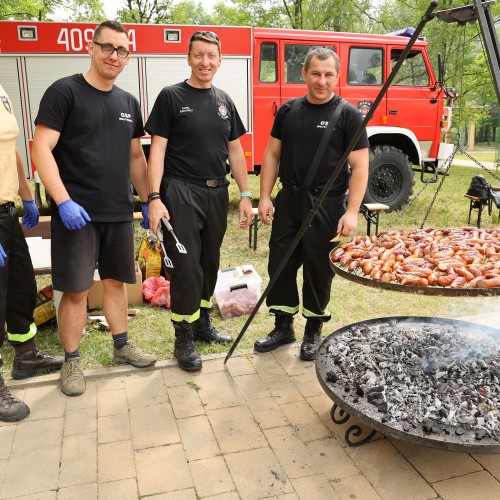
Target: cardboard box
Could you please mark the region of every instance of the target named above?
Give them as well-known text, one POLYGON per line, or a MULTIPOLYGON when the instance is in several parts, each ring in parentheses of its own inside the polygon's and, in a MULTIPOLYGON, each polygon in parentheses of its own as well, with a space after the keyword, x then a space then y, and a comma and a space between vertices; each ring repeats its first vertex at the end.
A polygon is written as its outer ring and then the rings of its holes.
MULTIPOLYGON (((142 281, 142 275, 137 261, 135 263, 136 284, 126 284, 126 287, 128 299, 128 304, 143 304, 142 281)), ((93 309, 102 308, 103 292, 103 286, 100 280, 98 271, 96 269, 94 276, 94 282, 88 293, 88 309, 93 309)))
POLYGON ((223 318, 239 316, 251 313, 261 296, 261 286, 262 280, 251 264, 223 270, 219 270, 214 296, 223 318))

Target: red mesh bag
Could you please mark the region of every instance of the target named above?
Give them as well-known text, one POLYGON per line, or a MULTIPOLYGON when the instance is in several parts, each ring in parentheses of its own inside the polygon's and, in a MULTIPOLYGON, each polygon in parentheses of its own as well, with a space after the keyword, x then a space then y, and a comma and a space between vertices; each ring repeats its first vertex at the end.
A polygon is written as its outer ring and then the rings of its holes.
POLYGON ((166 308, 170 308, 170 282, 161 276, 157 277, 150 277, 145 280, 142 285, 143 292, 144 296, 152 305, 157 306, 165 306, 166 308))

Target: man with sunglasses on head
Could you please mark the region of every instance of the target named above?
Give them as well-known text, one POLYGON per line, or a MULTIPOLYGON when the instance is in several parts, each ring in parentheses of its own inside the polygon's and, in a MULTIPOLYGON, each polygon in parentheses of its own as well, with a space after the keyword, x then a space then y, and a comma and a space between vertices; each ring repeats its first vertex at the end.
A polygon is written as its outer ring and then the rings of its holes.
MULTIPOLYGON (((92 59, 87 72, 60 79, 49 87, 42 98, 37 117, 32 156, 43 183, 53 199, 51 224, 52 280, 55 289, 63 292, 58 313, 59 330, 65 353, 65 359, 61 373, 61 391, 67 395, 75 397, 84 393, 86 386, 80 360, 80 343, 87 316, 87 295, 93 281, 94 271, 97 265, 104 291, 103 310, 112 334, 114 350, 113 361, 140 367, 152 366, 156 361, 155 357, 143 352, 128 339, 127 297, 125 283, 135 283, 134 256, 133 199, 130 187, 131 179, 142 200, 147 200, 147 185, 146 162, 140 141, 144 129, 139 104, 136 98, 113 84, 128 62, 130 57, 128 33, 122 25, 115 21, 105 21, 97 27, 87 49, 92 59)), ((143 202, 144 226, 147 227, 147 203, 143 202)))
POLYGON ((219 333, 210 322, 211 300, 215 287, 220 258, 220 248, 226 231, 229 202, 226 174, 226 160, 240 191, 239 218, 241 228, 248 227, 252 219, 252 207, 244 155, 239 138, 246 132, 233 102, 228 94, 212 85, 212 80, 221 63, 221 44, 217 35, 210 31, 198 31, 189 39, 188 64, 191 68, 191 76, 183 82, 163 88, 157 98, 145 127, 152 137, 148 166, 149 194, 149 222, 152 230, 156 231, 162 217, 169 219, 179 239, 187 249, 187 254, 179 253, 171 236, 163 227, 165 249, 174 266, 169 271, 171 275, 171 316, 176 336, 174 354, 181 368, 188 371, 201 369, 202 361, 193 341, 228 343, 232 341, 232 337, 219 333))

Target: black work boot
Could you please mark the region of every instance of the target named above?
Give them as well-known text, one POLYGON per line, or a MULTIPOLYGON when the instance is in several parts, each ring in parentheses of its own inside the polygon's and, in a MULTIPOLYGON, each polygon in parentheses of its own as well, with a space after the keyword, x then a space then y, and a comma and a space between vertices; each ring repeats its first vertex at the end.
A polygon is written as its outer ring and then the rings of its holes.
POLYGON ((11 374, 13 379, 25 379, 37 375, 44 374, 60 370, 64 361, 64 357, 53 357, 46 354, 39 350, 35 344, 34 340, 32 339, 24 343, 14 345, 15 355, 13 362, 13 368, 11 374))
POLYGON ((310 361, 316 359, 316 355, 319 347, 321 343, 321 332, 323 323, 321 320, 309 318, 306 323, 303 340, 300 351, 300 359, 310 361))
POLYGON ((216 328, 212 326, 210 318, 210 310, 201 307, 200 312, 200 318, 192 324, 194 340, 206 342, 215 342, 220 344, 229 343, 233 341, 232 337, 228 335, 223 335, 218 332, 216 328))
POLYGON ((258 352, 269 352, 277 348, 281 345, 295 342, 296 338, 294 333, 293 322, 293 316, 289 315, 275 315, 275 327, 267 336, 256 341, 253 348, 258 352))
POLYGON ((182 322, 173 322, 175 332, 174 355, 177 358, 179 367, 187 371, 191 371, 200 370, 202 367, 202 361, 193 341, 193 334, 192 325, 184 321, 182 322))
POLYGON ((21 420, 29 415, 30 411, 29 407, 23 402, 13 396, 7 387, 2 377, 0 377, 0 421, 9 422, 13 422, 21 420))

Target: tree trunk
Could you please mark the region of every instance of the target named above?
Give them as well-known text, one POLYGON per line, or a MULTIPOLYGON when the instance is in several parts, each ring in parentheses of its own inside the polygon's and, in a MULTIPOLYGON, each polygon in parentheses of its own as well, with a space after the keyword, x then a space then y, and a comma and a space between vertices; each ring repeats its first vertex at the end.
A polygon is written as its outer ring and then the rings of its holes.
POLYGON ((468 151, 472 151, 474 150, 475 140, 475 123, 474 121, 470 121, 467 125, 467 147, 466 147, 468 151))

